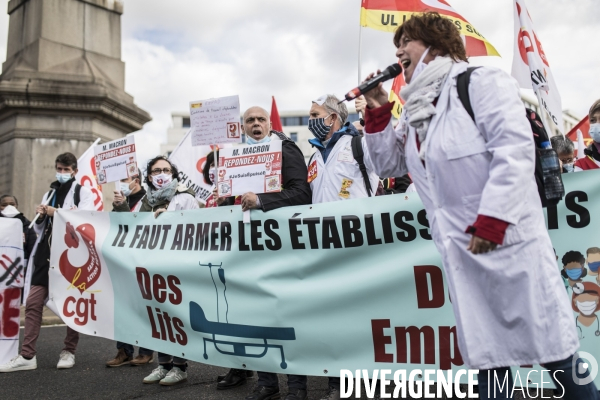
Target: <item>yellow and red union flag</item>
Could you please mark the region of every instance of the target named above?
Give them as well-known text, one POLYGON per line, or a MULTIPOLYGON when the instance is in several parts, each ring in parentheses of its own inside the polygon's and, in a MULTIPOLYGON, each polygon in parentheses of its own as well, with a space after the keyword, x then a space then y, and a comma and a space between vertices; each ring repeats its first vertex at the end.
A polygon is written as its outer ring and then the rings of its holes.
POLYGON ((446 0, 362 0, 360 21, 361 26, 388 32, 395 32, 399 25, 411 17, 414 13, 422 13, 428 11, 435 11, 453 21, 463 36, 468 56, 499 56, 497 50, 464 18, 454 10, 446 0))
MULTIPOLYGON (((452 21, 460 31, 465 44, 467 56, 500 56, 492 44, 487 41, 468 21, 455 11, 446 0, 362 0, 360 20, 361 26, 388 32, 395 32, 397 28, 414 14, 429 11, 434 11, 439 13, 452 21)), ((389 101, 396 101, 396 105, 392 111, 394 117, 399 118, 403 103, 399 94, 402 87, 406 84, 402 74, 394 79, 389 97, 389 101)))
POLYGON ((391 89, 389 95, 389 102, 396 102, 392 110, 392 114, 397 120, 400 116, 404 103, 400 96, 400 91, 406 84, 403 74, 399 74, 393 81, 391 89))

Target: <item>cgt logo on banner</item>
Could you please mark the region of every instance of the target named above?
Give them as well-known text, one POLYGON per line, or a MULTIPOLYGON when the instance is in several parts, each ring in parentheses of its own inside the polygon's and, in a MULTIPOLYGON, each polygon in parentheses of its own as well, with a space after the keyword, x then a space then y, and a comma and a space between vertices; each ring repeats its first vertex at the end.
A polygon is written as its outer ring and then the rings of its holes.
POLYGON ((18 354, 20 315, 21 293, 24 282, 24 271, 23 234, 21 220, 9 218, 0 218, 0 365, 5 363, 18 354))
MULTIPOLYGON (((51 301, 69 326, 83 333, 105 337, 210 364, 235 368, 245 364, 247 369, 290 374, 339 376, 341 370, 393 371, 406 370, 408 376, 416 371, 440 370, 453 371, 453 377, 466 368, 458 343, 456 321, 440 257, 433 243, 426 212, 416 193, 283 208, 267 212, 251 210, 251 223, 244 225, 241 207, 220 207, 209 210, 184 210, 168 212, 155 219, 152 213, 105 213, 59 210, 54 222, 55 238, 52 244, 50 279, 51 301)), ((581 359, 585 351, 599 360, 600 272, 600 242, 596 231, 600 217, 600 185, 597 170, 565 175, 565 200, 546 210, 548 230, 558 257, 555 280, 564 275, 564 287, 548 296, 568 296, 573 308, 573 323, 579 334, 581 359)), ((540 367, 514 366, 515 382, 548 387, 551 377, 540 367)), ((529 269, 528 260, 516 260, 518 268, 529 269)), ((590 374, 600 381, 588 356, 590 374)), ((464 317, 481 322, 482 315, 468 315, 464 317)), ((543 284, 524 274, 518 278, 532 280, 531 284, 543 284)))
MULTIPOLYGON (((49 286, 50 290, 48 306, 68 324, 88 328, 85 333, 113 337, 113 301, 114 297, 109 271, 102 267, 104 263, 99 249, 102 245, 102 240, 98 240, 98 228, 103 226, 94 222, 107 217, 107 213, 92 213, 84 211, 68 211, 75 218, 63 225, 61 218, 55 218, 53 230, 55 238, 52 243, 60 243, 61 251, 57 253, 52 252, 51 266, 49 274, 50 282, 49 286)), ((66 213, 61 209, 58 213, 66 213)))

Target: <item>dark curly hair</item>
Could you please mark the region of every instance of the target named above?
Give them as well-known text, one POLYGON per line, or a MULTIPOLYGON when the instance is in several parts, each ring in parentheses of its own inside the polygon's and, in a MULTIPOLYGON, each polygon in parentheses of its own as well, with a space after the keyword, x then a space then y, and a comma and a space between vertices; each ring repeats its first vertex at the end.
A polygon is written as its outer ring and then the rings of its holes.
POLYGON ((577 251, 567 251, 562 258, 563 267, 572 262, 577 262, 581 264, 583 266, 585 263, 585 258, 582 253, 581 253, 577 251))
POLYGON ((449 56, 455 61, 467 61, 466 50, 459 31, 456 26, 452 21, 436 12, 427 12, 421 15, 415 15, 399 26, 394 35, 393 43, 396 47, 400 47, 400 40, 403 34, 413 40, 420 40, 427 46, 439 52, 443 56, 449 56))
POLYGON ((178 179, 179 172, 177 168, 174 164, 169 161, 167 157, 161 155, 154 158, 148 161, 147 165, 145 181, 148 186, 154 189, 157 189, 152 183, 149 178, 150 177, 152 168, 158 161, 163 160, 169 163, 171 167, 173 180, 178 179))

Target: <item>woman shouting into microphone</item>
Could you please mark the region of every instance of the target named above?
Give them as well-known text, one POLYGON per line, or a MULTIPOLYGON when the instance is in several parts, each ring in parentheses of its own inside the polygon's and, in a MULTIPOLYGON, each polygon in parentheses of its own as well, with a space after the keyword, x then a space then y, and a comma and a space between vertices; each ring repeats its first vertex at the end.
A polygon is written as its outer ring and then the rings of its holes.
POLYGON ((456 319, 459 347, 464 361, 470 368, 479 369, 480 398, 511 398, 513 383, 510 366, 541 364, 553 371, 552 377, 565 389, 565 398, 596 400, 598 395, 594 383, 576 384, 574 355, 579 345, 572 312, 559 273, 545 223, 534 175, 534 142, 515 81, 502 71, 492 68, 470 70, 469 96, 474 116, 473 120, 457 96, 457 77, 466 72, 469 66, 460 33, 452 22, 436 13, 426 13, 408 20, 395 32, 394 41, 407 85, 400 94, 406 102, 397 129, 392 128, 391 111, 393 105, 381 85, 366 94, 365 137, 378 176, 401 176, 409 172, 426 209, 435 243, 442 257, 456 319), (509 383, 502 388, 488 386, 490 382, 503 382, 506 376, 509 383))

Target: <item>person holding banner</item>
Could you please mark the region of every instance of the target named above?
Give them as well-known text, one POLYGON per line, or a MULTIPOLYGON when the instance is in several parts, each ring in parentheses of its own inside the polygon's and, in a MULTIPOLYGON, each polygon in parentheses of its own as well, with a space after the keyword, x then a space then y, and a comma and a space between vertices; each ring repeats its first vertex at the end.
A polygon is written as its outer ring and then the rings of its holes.
MULTIPOLYGON (((264 212, 288 206, 311 204, 311 190, 306 180, 307 169, 302 152, 294 142, 282 133, 271 129, 270 115, 266 110, 256 105, 246 110, 243 115, 243 129, 247 139, 246 144, 266 143, 276 140, 282 140, 282 188, 280 192, 266 193, 246 193, 241 196, 240 203, 244 211, 251 209, 260 209, 264 212)), ((278 374, 258 371, 258 380, 253 392, 246 396, 244 400, 267 400, 280 398, 278 374)), ((231 369, 226 375, 218 379, 217 390, 231 389, 246 383, 248 377, 253 375, 249 371, 238 369, 231 369)), ((303 400, 307 398, 307 377, 298 375, 288 375, 288 391, 285 400, 303 400)), ((217 159, 208 155, 203 173, 206 180, 212 184, 215 177, 211 170, 219 160, 217 151, 217 159)), ((235 205, 235 199, 231 197, 217 199, 217 205, 235 205)))
POLYGON ((589 135, 593 141, 584 151, 585 157, 578 159, 575 163, 575 172, 600 168, 600 98, 591 107, 589 111, 589 124, 590 122, 589 135))
MULTIPOLYGON (((120 191, 114 191, 113 211, 118 212, 137 212, 141 208, 142 198, 146 195, 146 191, 141 184, 141 174, 138 168, 137 174, 127 178, 120 180, 120 191)), ((135 366, 153 363, 153 351, 140 346, 138 356, 133 358, 134 349, 133 345, 117 341, 117 346, 118 352, 115 358, 106 362, 107 367, 117 367, 128 364, 135 366)))
MULTIPOLYGON (((161 213, 166 211, 189 210, 199 208, 194 191, 178 181, 179 172, 176 166, 163 156, 158 156, 148 161, 146 180, 148 191, 141 201, 139 212, 153 212, 157 219, 161 213)), ((172 386, 187 380, 187 359, 158 352, 158 358, 159 366, 143 379, 143 383, 149 384, 158 383, 167 386, 172 386)))
POLYGON ((391 113, 393 105, 381 85, 364 95, 367 101, 365 133, 369 151, 377 172, 382 176, 401 176, 409 171, 426 209, 436 247, 441 254, 456 320, 457 337, 462 358, 469 368, 479 369, 479 398, 511 398, 514 385, 510 366, 541 364, 565 391, 565 399, 597 400, 597 391, 581 358, 576 355, 579 344, 571 307, 566 296, 546 227, 537 187, 533 176, 535 155, 530 125, 525 117, 515 80, 499 69, 484 67, 471 71, 469 93, 474 116, 473 121, 459 99, 455 79, 469 67, 460 33, 452 22, 436 13, 427 12, 410 18, 396 30, 394 41, 407 85, 400 93, 406 102, 397 129, 392 128, 391 113))
MULTIPOLYGON (((41 328, 43 308, 49 292, 48 286, 49 280, 48 276, 53 223, 53 218, 57 209, 65 209, 95 210, 93 193, 88 189, 74 182, 77 171, 77 158, 71 153, 62 153, 55 159, 56 180, 50 186, 52 190, 44 195, 42 203, 36 210, 39 216, 35 221, 34 228, 38 236, 28 263, 28 276, 31 276, 31 287, 26 300, 24 339, 20 355, 0 367, 0 372, 11 372, 23 370, 32 370, 37 368, 36 351, 36 344, 41 328)), ((57 367, 59 369, 73 368, 75 361, 75 353, 79 337, 78 332, 67 326, 67 334, 64 342, 65 346, 61 353, 57 367)))
MULTIPOLYGON (((361 137, 353 124, 347 122, 348 112, 346 105, 333 95, 324 95, 313 101, 309 114, 309 129, 315 138, 308 141, 318 150, 309 159, 308 178, 313 194, 313 204, 374 196, 379 184, 379 178, 374 172, 374 167, 369 156, 364 138, 361 137), (355 160, 355 146, 361 148, 365 159, 355 160)), ((340 400, 340 377, 329 377, 328 392, 322 400, 340 400)))

